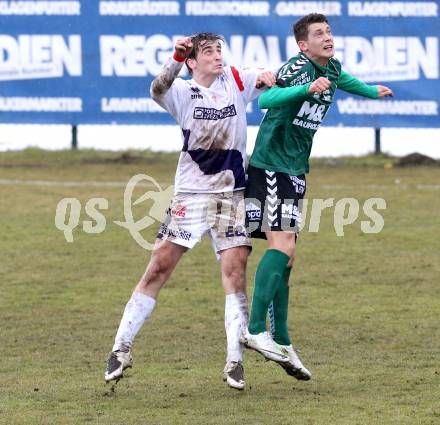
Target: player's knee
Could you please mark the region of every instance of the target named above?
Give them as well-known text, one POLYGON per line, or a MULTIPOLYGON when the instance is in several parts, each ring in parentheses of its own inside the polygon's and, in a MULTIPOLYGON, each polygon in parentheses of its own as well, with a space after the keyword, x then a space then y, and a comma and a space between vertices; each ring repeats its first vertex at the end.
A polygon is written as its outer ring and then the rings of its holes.
POLYGON ((222 270, 226 278, 232 281, 240 281, 244 279, 246 271, 247 260, 249 253, 247 248, 242 250, 236 250, 233 256, 230 256, 227 261, 223 261, 222 270))
POLYGON ((294 248, 290 254, 288 254, 290 258, 289 259, 288 264, 287 266, 291 268, 293 265, 295 261, 296 255, 296 251, 294 248))

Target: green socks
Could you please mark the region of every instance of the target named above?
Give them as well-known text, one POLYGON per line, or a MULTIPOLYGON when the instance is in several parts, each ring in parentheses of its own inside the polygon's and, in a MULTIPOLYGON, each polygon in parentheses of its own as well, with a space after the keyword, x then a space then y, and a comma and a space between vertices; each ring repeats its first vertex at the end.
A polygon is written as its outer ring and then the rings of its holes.
MULTIPOLYGON (((249 322, 249 332, 254 335, 266 331, 266 318, 269 306, 273 300, 280 287, 285 287, 285 275, 287 266, 289 259, 288 255, 276 249, 268 249, 261 259, 256 272, 251 314, 249 322)), ((285 300, 285 316, 287 319, 287 304, 288 300, 285 300)))
POLYGON ((288 284, 291 270, 291 267, 286 267, 284 272, 283 281, 279 286, 272 303, 270 305, 268 310, 269 314, 271 334, 275 342, 281 345, 291 345, 291 341, 288 332, 287 322, 288 312, 289 292, 289 288, 288 284))

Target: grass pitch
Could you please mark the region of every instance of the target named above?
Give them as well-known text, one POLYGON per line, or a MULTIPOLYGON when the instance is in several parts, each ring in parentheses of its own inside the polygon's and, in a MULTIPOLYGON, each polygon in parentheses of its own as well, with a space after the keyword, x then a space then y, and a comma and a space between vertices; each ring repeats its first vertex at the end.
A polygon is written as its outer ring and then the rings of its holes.
MULTIPOLYGON (((316 161, 308 178, 307 198, 357 198, 361 206, 366 199, 377 196, 386 200, 387 209, 380 212, 386 224, 380 234, 363 234, 359 223, 367 218, 361 210, 358 220, 346 227, 344 237, 337 237, 333 225, 333 208, 323 211, 319 232, 302 231, 292 280, 289 323, 293 339, 314 379, 298 383, 274 363, 266 363, 255 352, 246 352, 245 365, 247 388, 242 392, 231 390, 222 381, 225 351, 223 319, 224 301, 219 269, 207 239, 185 256, 160 296, 157 308, 138 336, 134 349, 135 365, 118 384, 114 393, 103 381, 106 354, 110 350, 123 308, 147 263, 150 254, 138 246, 127 231, 112 222, 124 219, 123 186, 134 174, 145 173, 155 178, 163 188, 172 184, 177 155, 142 152, 121 153, 76 152, 31 151, 0 153, 0 326, 0 424, 42 424, 311 424, 334 425, 389 424, 440 424, 440 333, 439 328, 440 296, 440 222, 440 168, 395 168, 387 157, 316 161), (54 220, 57 203, 64 197, 77 198, 82 206, 79 226, 73 231, 74 243, 67 243, 62 232, 55 227, 54 220), (104 233, 86 234, 81 223, 89 219, 84 209, 86 201, 94 197, 107 198, 109 209, 101 211, 107 223, 104 233)), ((266 244, 258 240, 250 258, 248 272, 249 291, 252 295, 252 277, 266 244)), ((158 227, 157 222, 142 233, 152 242, 158 227)), ((138 220, 149 207, 144 203, 134 212, 138 220)))

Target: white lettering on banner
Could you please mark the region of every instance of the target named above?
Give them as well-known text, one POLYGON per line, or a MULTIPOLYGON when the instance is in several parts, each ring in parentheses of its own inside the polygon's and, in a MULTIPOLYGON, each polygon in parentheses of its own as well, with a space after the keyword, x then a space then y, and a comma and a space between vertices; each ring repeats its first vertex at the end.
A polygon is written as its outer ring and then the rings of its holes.
POLYGON ((99 11, 100 15, 111 15, 134 16, 139 16, 170 15, 180 15, 180 5, 178 1, 150 1, 146 0, 140 1, 135 0, 131 1, 107 1, 101 0, 99 4, 99 11))
POLYGON ((350 1, 348 4, 348 16, 377 16, 386 17, 390 16, 417 17, 434 17, 438 16, 438 7, 437 2, 431 1, 420 2, 410 1, 350 1))
POLYGON ((223 47, 223 56, 227 64, 231 64, 239 67, 243 66, 250 67, 263 67, 267 68, 281 65, 281 56, 279 40, 278 36, 268 36, 250 35, 246 37, 239 35, 232 35, 229 40, 229 44, 225 43, 223 47))
POLYGON ((107 113, 115 112, 142 113, 149 113, 156 112, 161 113, 166 112, 163 108, 158 105, 155 101, 150 98, 113 98, 101 98, 101 111, 107 113))
MULTIPOLYGON (((175 39, 180 35, 175 35, 172 39, 162 34, 155 34, 149 37, 138 35, 119 36, 115 35, 100 35, 100 47, 101 75, 106 76, 137 76, 158 75, 163 65, 172 54, 175 39)), ((239 35, 232 35, 229 44, 224 43, 223 54, 226 64, 232 64, 239 67, 243 66, 254 67, 273 67, 281 65, 281 54, 278 36, 269 36, 265 37, 254 35, 245 36, 239 35)))
POLYGON ((224 16, 268 16, 270 13, 270 2, 266 1, 257 1, 186 1, 186 15, 205 16, 213 16, 217 15, 224 16))
POLYGON ((341 16, 341 3, 338 1, 281 1, 276 4, 274 11, 276 15, 283 16, 301 16, 306 15, 310 13, 319 13, 324 14, 328 16, 341 16))
POLYGON ((141 35, 133 35, 124 37, 113 35, 104 35, 100 36, 100 44, 101 72, 102 76, 145 76, 149 74, 154 76, 159 74, 161 68, 171 55, 174 44, 172 39, 162 34, 156 34, 148 38, 141 35))
POLYGON ((61 77, 63 74, 63 65, 70 76, 81 76, 82 72, 81 47, 81 39, 79 35, 71 35, 67 37, 67 44, 63 36, 59 35, 19 35, 15 37, 8 35, 0 34, 0 80, 11 80, 61 77))
POLYGON ((23 112, 82 112, 82 98, 58 97, 0 97, 0 111, 23 112))
POLYGON ((437 37, 425 37, 424 42, 418 37, 393 37, 373 37, 371 41, 363 37, 335 37, 336 56, 340 59, 347 71, 367 82, 382 81, 395 81, 416 80, 420 78, 421 69, 427 79, 439 79, 439 45, 437 37))
POLYGON ((383 100, 379 102, 374 100, 365 100, 349 97, 349 98, 337 101, 339 113, 344 114, 395 115, 409 115, 432 116, 438 116, 438 103, 435 101, 419 101, 387 100, 383 100))
POLYGON ((80 1, 42 1, 36 0, 32 1, 26 0, 28 1, 0 1, 0 15, 81 15, 81 6, 80 1))
MULTIPOLYGON (((438 39, 437 37, 392 37, 374 37, 370 40, 363 37, 335 37, 337 57, 342 61, 346 70, 367 82, 377 82, 414 80, 421 77, 422 72, 427 79, 439 79, 439 56, 438 39)), ((142 35, 101 35, 100 41, 101 75, 106 76, 137 76, 158 75, 163 65, 172 54, 174 42, 178 35, 172 37, 162 34, 155 34, 149 37, 142 35)), ((275 36, 245 35, 232 35, 223 46, 224 63, 240 67, 262 67, 274 69, 282 64, 282 57, 286 57, 280 48, 280 38, 275 36)), ((294 37, 287 37, 285 48, 289 58, 297 49, 294 37)))

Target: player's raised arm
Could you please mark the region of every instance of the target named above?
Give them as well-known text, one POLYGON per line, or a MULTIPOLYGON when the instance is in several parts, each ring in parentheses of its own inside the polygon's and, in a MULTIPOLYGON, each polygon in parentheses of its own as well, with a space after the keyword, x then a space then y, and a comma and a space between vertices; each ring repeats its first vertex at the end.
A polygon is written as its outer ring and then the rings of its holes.
POLYGON ((339 77, 338 84, 338 88, 350 93, 353 94, 374 99, 391 96, 393 96, 393 93, 391 89, 385 86, 379 85, 371 85, 367 84, 348 73, 344 71, 342 71, 339 77))
POLYGON ((378 96, 379 98, 386 97, 393 97, 394 95, 393 91, 388 87, 386 86, 381 85, 377 85, 378 92, 378 96))
POLYGON ((193 47, 192 42, 190 37, 184 37, 176 40, 173 58, 168 61, 153 81, 151 85, 150 92, 153 99, 160 102, 160 101, 169 89, 179 73, 186 59, 190 53, 193 47))

